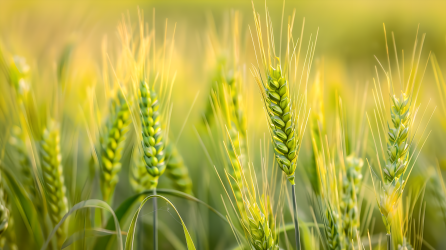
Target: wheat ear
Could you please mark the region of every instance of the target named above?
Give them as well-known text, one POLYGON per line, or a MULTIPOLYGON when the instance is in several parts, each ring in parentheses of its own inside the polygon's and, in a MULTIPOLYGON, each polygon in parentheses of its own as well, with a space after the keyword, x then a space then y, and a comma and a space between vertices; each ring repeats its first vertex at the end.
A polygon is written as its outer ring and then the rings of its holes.
POLYGON ((136 150, 134 151, 133 162, 131 168, 130 179, 130 183, 134 191, 138 193, 149 190, 153 189, 156 186, 157 182, 153 180, 153 177, 147 172, 146 165, 144 158, 139 152, 140 151, 136 150))
MULTIPOLYGON (((48 204, 48 210, 51 221, 54 225, 58 224, 67 211, 68 204, 66 196, 66 188, 64 184, 63 169, 61 162, 62 159, 60 147, 60 137, 59 126, 55 121, 51 121, 43 133, 43 139, 41 143, 41 159, 42 173, 45 184, 48 204)), ((64 240, 65 236, 64 228, 60 226, 56 233, 58 241, 58 245, 61 246, 64 240)))
POLYGON ((116 100, 112 100, 111 107, 111 112, 107 122, 107 128, 104 136, 102 140, 101 158, 102 162, 101 181, 101 188, 104 200, 109 201, 113 194, 115 187, 119 180, 118 174, 121 169, 121 165, 120 161, 122 157, 122 151, 127 137, 126 135, 129 129, 129 124, 131 120, 128 106, 124 98, 119 91, 116 100))
POLYGON ((325 226, 324 229, 326 234, 327 240, 327 245, 329 250, 341 250, 343 245, 342 243, 343 239, 343 237, 341 221, 338 214, 332 209, 330 205, 329 204, 325 210, 324 217, 323 216, 325 226))
MULTIPOLYGON (((273 214, 273 209, 271 201, 273 199, 268 195, 273 195, 268 188, 267 180, 263 179, 264 186, 262 189, 262 196, 256 199, 256 193, 260 194, 258 187, 253 181, 258 179, 255 176, 255 172, 250 168, 249 175, 245 175, 248 171, 243 171, 243 167, 240 163, 241 183, 235 183, 238 185, 240 184, 247 188, 242 189, 238 188, 234 189, 233 181, 236 182, 235 177, 231 175, 225 170, 226 176, 235 199, 237 200, 237 196, 236 191, 239 191, 242 203, 242 206, 237 206, 238 212, 238 218, 241 224, 251 248, 258 250, 278 250, 279 248, 277 237, 275 220, 277 215, 273 214), (247 180, 250 176, 251 180, 247 180)), ((262 163, 262 171, 267 172, 267 163, 262 163)), ((226 153, 230 154, 229 149, 225 144, 226 153)), ((230 140, 231 146, 229 147, 234 147, 234 143, 230 140)), ((240 161, 240 158, 236 153, 235 157, 240 161)), ((225 192, 229 195, 225 187, 225 192)))
POLYGON ((146 82, 141 81, 139 91, 139 102, 141 119, 142 129, 142 146, 144 153, 144 159, 148 173, 154 178, 156 188, 158 179, 164 172, 166 168, 163 135, 160 118, 158 97, 154 90, 150 90, 146 82))
POLYGON ((343 229, 345 234, 350 240, 355 239, 356 232, 359 227, 360 223, 359 218, 360 212, 358 208, 358 201, 357 197, 359 192, 359 186, 362 179, 362 175, 361 171, 363 166, 363 159, 351 155, 346 158, 346 166, 345 173, 343 177, 342 188, 342 201, 340 205, 340 210, 342 215, 343 229))
POLYGON ((388 183, 398 180, 407 168, 409 159, 409 152, 408 154, 409 147, 408 138, 410 126, 410 97, 405 93, 401 93, 400 99, 394 95, 392 96, 391 119, 394 128, 389 127, 387 148, 388 160, 383 172, 388 183))
POLYGON ((166 148, 165 152, 167 161, 166 167, 166 171, 167 175, 172 181, 176 189, 186 193, 192 193, 192 181, 189 174, 187 166, 185 165, 182 157, 175 146, 170 143, 166 148))

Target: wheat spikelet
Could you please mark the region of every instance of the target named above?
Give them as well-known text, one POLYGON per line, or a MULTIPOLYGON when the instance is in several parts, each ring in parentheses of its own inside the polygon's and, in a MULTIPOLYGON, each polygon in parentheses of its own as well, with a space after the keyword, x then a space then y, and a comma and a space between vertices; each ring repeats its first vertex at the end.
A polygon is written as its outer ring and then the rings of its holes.
MULTIPOLYGON (((273 210, 272 198, 273 192, 269 188, 270 185, 266 179, 266 176, 262 175, 263 185, 260 192, 258 185, 254 184, 254 180, 257 180, 252 167, 249 167, 249 170, 244 170, 244 165, 240 163, 240 157, 234 150, 235 157, 239 162, 241 178, 239 183, 234 176, 230 175, 225 168, 225 173, 233 195, 236 200, 237 204, 236 208, 238 213, 237 217, 245 233, 246 239, 252 249, 261 250, 279 250, 275 220, 277 216, 273 210), (237 195, 240 195, 241 203, 240 205, 239 203, 237 195), (262 195, 257 199, 256 194, 262 195), (241 186, 234 188, 237 185, 241 186)), ((268 172, 268 166, 266 162, 262 162, 262 172, 268 172)), ((225 143, 225 149, 229 157, 230 152, 225 143)), ((230 137, 229 139, 232 147, 234 148, 234 144, 230 137)), ((228 137, 230 132, 227 130, 228 137)), ((225 188, 226 193, 229 195, 228 193, 225 188)))
POLYGON ((255 10, 254 3, 252 3, 260 57, 264 70, 261 74, 260 66, 254 67, 252 71, 260 90, 267 115, 267 120, 277 162, 291 184, 295 185, 294 174, 296 169, 298 156, 300 149, 302 136, 303 136, 308 118, 307 114, 307 94, 308 76, 311 69, 312 60, 317 38, 313 43, 310 38, 309 52, 308 50, 306 61, 302 70, 302 75, 307 74, 304 82, 302 85, 302 76, 298 87, 293 84, 298 82, 296 78, 299 60, 302 36, 299 41, 299 48, 296 53, 293 49, 294 45, 291 45, 293 24, 294 18, 289 18, 288 23, 286 42, 286 53, 282 64, 280 58, 283 55, 276 53, 271 19, 267 9, 266 14, 267 47, 264 46, 260 16, 255 10), (303 84, 305 86, 302 94, 300 88, 303 84))
POLYGON ((163 174, 166 168, 164 149, 163 135, 160 118, 158 97, 154 90, 150 90, 146 82, 141 81, 139 91, 139 103, 141 120, 142 130, 142 146, 144 153, 144 159, 148 173, 153 177, 156 183, 155 186, 156 188, 159 176, 163 174))
POLYGON ((397 181, 405 171, 407 169, 409 156, 408 150, 409 150, 408 138, 410 126, 410 96, 405 93, 402 93, 398 99, 395 95, 392 96, 391 119, 394 128, 389 127, 387 147, 388 161, 383 170, 383 172, 388 183, 389 183, 395 180, 397 181))
POLYGON ((327 241, 327 245, 329 250, 338 250, 345 249, 343 246, 342 242, 344 237, 342 231, 341 219, 340 219, 338 214, 328 205, 326 209, 325 208, 324 218, 323 216, 325 226, 324 228, 326 235, 327 241))
POLYGON ((362 176, 361 171, 363 166, 363 162, 361 158, 355 157, 354 155, 350 155, 350 156, 346 158, 346 172, 343 177, 342 188, 342 201, 340 205, 341 212, 342 216, 343 228, 345 235, 349 237, 349 239, 355 238, 356 232, 360 225, 359 218, 360 212, 358 209, 358 201, 359 185, 362 180, 362 176))
POLYGON ((184 162, 182 157, 175 146, 170 143, 166 148, 165 152, 167 161, 166 168, 166 172, 168 177, 172 180, 175 187, 179 190, 186 193, 192 193, 192 181, 189 175, 188 169, 184 162))
POLYGON ((126 135, 129 128, 130 119, 129 108, 120 91, 115 101, 113 99, 111 106, 111 113, 108 119, 106 132, 102 140, 101 158, 102 162, 101 181, 101 188, 104 200, 109 201, 113 194, 115 187, 119 180, 118 174, 121 169, 121 165, 120 161, 122 156, 122 151, 127 137, 126 135))
MULTIPOLYGON (((377 59, 386 76, 387 84, 389 93, 390 105, 390 123, 385 117, 385 105, 382 92, 377 86, 375 81, 374 97, 377 108, 375 112, 375 118, 378 129, 378 136, 381 141, 381 133, 385 134, 386 145, 384 147, 379 140, 378 144, 372 131, 372 136, 374 141, 381 179, 377 192, 374 181, 373 184, 378 205, 388 236, 388 244, 390 244, 392 217, 394 213, 397 214, 400 209, 399 203, 411 171, 407 171, 412 156, 409 156, 409 150, 418 129, 412 131, 415 116, 417 112, 413 98, 414 88, 416 84, 418 67, 420 63, 420 58, 425 36, 424 34, 417 52, 418 42, 418 30, 413 51, 413 58, 415 57, 415 53, 418 52, 418 59, 413 61, 409 70, 411 73, 406 83, 404 79, 404 74, 401 74, 398 67, 398 71, 400 82, 400 95, 396 94, 391 69, 386 31, 384 25, 384 32, 386 43, 388 65, 389 69, 385 70, 381 63, 377 59), (381 164, 379 153, 380 152, 385 164, 381 164), (377 145, 380 145, 380 151, 377 145)), ((395 226, 396 232, 399 232, 400 225, 396 222, 395 226)), ((397 52, 394 38, 392 34, 395 52, 397 52)), ((377 80, 379 84, 379 79, 378 70, 376 69, 377 80)), ((370 128, 372 129, 369 117, 367 116, 370 128)), ((398 65, 398 57, 396 53, 396 60, 398 65)), ((423 80, 424 72, 420 80, 423 80)), ((417 97, 416 93, 415 102, 417 97)), ((370 163, 369 166, 371 172, 370 163)))
MULTIPOLYGON (((47 196, 48 206, 48 210, 51 221, 55 226, 60 221, 67 211, 67 207, 66 188, 64 183, 63 170, 61 163, 62 158, 60 148, 60 143, 59 126, 55 121, 51 121, 43 133, 43 138, 41 144, 41 160, 42 172, 47 196)), ((65 235, 64 228, 60 226, 56 233, 59 247, 63 242, 65 235)))
POLYGON ((267 73, 267 83, 262 86, 260 85, 264 102, 267 109, 268 119, 272 136, 275 155, 280 167, 285 173, 291 184, 294 184, 294 174, 296 167, 298 150, 300 142, 299 133, 295 126, 295 115, 290 98, 288 82, 282 72, 280 62, 278 61, 276 68, 270 67, 267 73))
POLYGON ((225 119, 218 119, 224 122, 221 127, 225 127, 228 138, 232 146, 227 148, 229 160, 231 165, 228 169, 230 174, 234 176, 235 182, 231 183, 235 196, 238 208, 244 209, 244 206, 240 189, 243 188, 242 175, 242 164, 246 164, 246 159, 245 155, 246 149, 245 143, 246 137, 246 118, 243 114, 244 110, 241 101, 240 85, 241 79, 237 76, 228 81, 225 80, 220 84, 221 88, 219 92, 220 98, 217 98, 216 94, 212 95, 212 99, 214 103, 214 106, 218 106, 217 111, 225 119))
POLYGON ((140 193, 144 191, 150 190, 156 187, 157 182, 153 180, 153 178, 147 171, 145 162, 143 157, 139 152, 138 150, 135 150, 133 158, 133 162, 131 167, 130 182, 135 192, 140 193))
POLYGON ((272 214, 264 210, 270 208, 271 206, 270 202, 268 197, 267 204, 261 204, 261 206, 264 205, 266 206, 261 208, 255 203, 248 203, 247 209, 249 212, 249 223, 250 241, 252 246, 257 250, 270 250, 279 249, 275 235, 275 231, 273 222, 272 214))

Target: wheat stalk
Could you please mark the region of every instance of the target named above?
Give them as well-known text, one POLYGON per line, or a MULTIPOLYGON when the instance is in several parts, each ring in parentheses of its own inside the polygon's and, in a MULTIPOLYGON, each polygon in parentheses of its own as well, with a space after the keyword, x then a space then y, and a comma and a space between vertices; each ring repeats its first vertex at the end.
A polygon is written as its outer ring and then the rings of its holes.
MULTIPOLYGON (((67 211, 68 204, 66 196, 66 188, 64 183, 63 168, 61 164, 62 157, 61 155, 60 144, 59 125, 54 121, 50 121, 46 129, 44 130, 41 145, 41 159, 42 173, 45 185, 46 193, 48 197, 47 199, 48 203, 48 210, 51 221, 54 225, 58 224, 67 211)), ((58 241, 58 246, 61 246, 64 240, 65 236, 64 228, 60 226, 56 233, 58 241)))
POLYGON ((187 166, 186 166, 182 157, 175 146, 171 143, 169 143, 165 150, 167 162, 166 167, 166 172, 167 176, 171 179, 175 187, 180 191, 187 193, 192 193, 192 181, 189 174, 187 166))
POLYGON ((118 174, 121 169, 121 165, 120 161, 122 157, 122 151, 127 137, 126 135, 129 129, 129 124, 131 121, 128 106, 122 94, 119 91, 116 99, 111 102, 110 114, 107 121, 107 126, 102 140, 101 158, 102 162, 101 167, 102 168, 101 175, 101 188, 104 200, 109 201, 112 197, 115 187, 119 180, 118 174))

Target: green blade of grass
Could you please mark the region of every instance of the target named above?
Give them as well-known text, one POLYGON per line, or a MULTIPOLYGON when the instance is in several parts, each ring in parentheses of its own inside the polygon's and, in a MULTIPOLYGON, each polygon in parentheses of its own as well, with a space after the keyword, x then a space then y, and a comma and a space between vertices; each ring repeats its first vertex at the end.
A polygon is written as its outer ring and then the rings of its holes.
MULTIPOLYGON (((111 231, 106 229, 98 228, 89 228, 84 230, 73 233, 71 236, 66 239, 61 248, 64 249, 70 246, 76 242, 82 240, 86 238, 99 237, 116 235, 118 231, 111 231)), ((126 232, 121 232, 121 235, 126 235, 126 232)))
POLYGON ((24 189, 19 185, 14 177, 10 172, 10 171, 2 167, 3 172, 8 185, 14 195, 12 195, 12 199, 14 200, 24 222, 26 227, 34 240, 34 241, 37 246, 41 246, 44 240, 42 232, 43 231, 40 225, 37 212, 34 205, 26 194, 24 189))
POLYGON ((97 208, 104 209, 110 211, 113 217, 114 223, 116 228, 118 244, 119 249, 123 250, 122 243, 122 235, 120 227, 119 222, 116 215, 112 209, 106 202, 99 200, 94 199, 90 199, 90 200, 83 201, 78 203, 71 208, 64 216, 58 224, 53 229, 44 245, 42 246, 41 250, 43 250, 47 249, 48 245, 50 242, 52 237, 53 237, 57 230, 70 215, 80 209, 87 208, 97 208))
POLYGON ((188 231, 185 224, 176 208, 168 199, 163 196, 157 195, 150 195, 145 198, 141 203, 141 204, 136 212, 134 213, 132 221, 129 229, 127 238, 126 239, 125 250, 132 250, 133 248, 133 243, 134 237, 136 230, 136 225, 137 219, 142 208, 147 201, 155 197, 163 199, 172 206, 175 211, 179 217, 181 221, 187 244, 187 249, 190 250, 195 250, 195 247, 188 231))

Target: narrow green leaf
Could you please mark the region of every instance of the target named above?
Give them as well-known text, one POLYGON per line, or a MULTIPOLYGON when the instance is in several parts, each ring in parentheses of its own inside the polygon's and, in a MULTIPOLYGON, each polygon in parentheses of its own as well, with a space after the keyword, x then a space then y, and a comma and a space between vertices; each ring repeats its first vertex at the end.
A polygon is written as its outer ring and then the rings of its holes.
MULTIPOLYGON (((111 231, 106 229, 98 228, 89 228, 84 230, 73 233, 70 237, 66 239, 61 248, 63 249, 68 247, 77 241, 82 240, 86 238, 98 237, 116 235, 118 231, 111 231)), ((121 231, 121 235, 126 235, 126 233, 121 231)))
POLYGON ((87 208, 97 208, 104 209, 110 211, 113 217, 117 233, 118 247, 122 250, 122 235, 119 223, 119 221, 111 207, 105 202, 100 200, 92 199, 80 202, 73 206, 55 227, 50 234, 47 240, 43 246, 42 246, 41 250, 43 250, 47 249, 49 243, 59 227, 63 224, 63 223, 68 217, 70 215, 76 211, 80 209, 87 208))
POLYGON ((190 250, 195 250, 195 247, 188 231, 185 224, 175 206, 166 198, 162 196, 158 195, 152 195, 148 196, 142 201, 140 206, 134 215, 129 229, 127 238, 126 239, 125 250, 131 250, 133 249, 133 245, 134 237, 136 230, 136 225, 137 219, 142 208, 147 201, 155 197, 163 199, 172 206, 175 211, 179 217, 181 221, 183 228, 187 244, 187 249, 190 250))
POLYGON ((3 172, 8 185, 11 190, 13 194, 11 198, 14 200, 17 207, 22 217, 24 223, 29 232, 32 236, 36 245, 41 246, 44 240, 42 232, 43 231, 40 225, 38 218, 38 214, 32 202, 26 194, 24 189, 19 185, 14 177, 10 172, 10 171, 2 167, 3 172))

